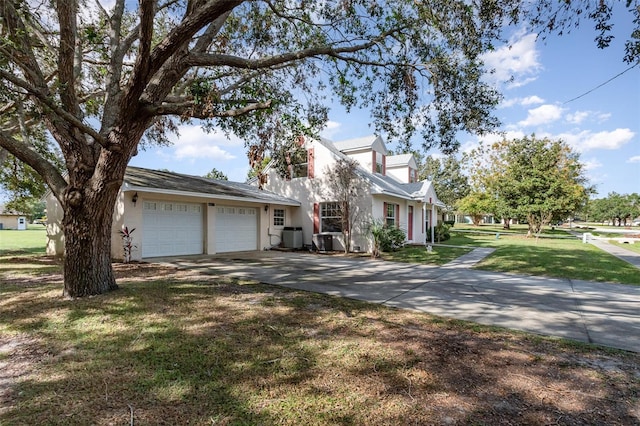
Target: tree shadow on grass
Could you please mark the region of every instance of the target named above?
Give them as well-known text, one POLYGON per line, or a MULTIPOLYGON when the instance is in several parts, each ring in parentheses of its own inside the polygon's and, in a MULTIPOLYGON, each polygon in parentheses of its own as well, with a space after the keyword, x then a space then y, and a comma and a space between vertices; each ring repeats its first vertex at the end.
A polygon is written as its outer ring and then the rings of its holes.
MULTIPOLYGON (((640 387, 632 368, 621 366, 611 374, 591 368, 567 356, 562 345, 535 342, 510 333, 353 301, 217 277, 182 276, 145 281, 120 280, 121 289, 103 296, 73 301, 61 300, 55 286, 14 290, 0 306, 1 326, 9 331, 34 336, 32 370, 16 384, 10 407, 0 415, 0 423, 15 424, 126 424, 133 414, 136 424, 426 424, 457 423, 549 423, 561 417, 566 424, 633 423, 632 403, 640 387)), ((585 357, 599 359, 607 355, 593 351, 585 357)), ((637 356, 626 363, 637 368, 637 356)))

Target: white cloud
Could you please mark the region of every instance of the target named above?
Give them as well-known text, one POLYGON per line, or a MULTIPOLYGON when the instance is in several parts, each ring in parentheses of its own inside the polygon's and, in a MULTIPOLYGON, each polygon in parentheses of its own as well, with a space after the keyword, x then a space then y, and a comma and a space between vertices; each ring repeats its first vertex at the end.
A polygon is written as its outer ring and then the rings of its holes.
POLYGON ((595 133, 588 131, 583 131, 575 133, 563 133, 552 136, 551 138, 563 140, 578 151, 583 152, 596 149, 615 150, 620 148, 627 143, 632 140, 636 133, 627 128, 620 128, 612 131, 603 131, 595 133))
POLYGON ((591 112, 587 111, 578 111, 574 113, 566 115, 566 120, 570 123, 575 124, 579 124, 581 123, 591 115, 591 112))
POLYGON ((500 141, 504 139, 510 140, 515 139, 520 139, 525 137, 525 135, 522 131, 518 130, 511 130, 501 133, 489 133, 478 137, 474 140, 470 140, 465 142, 461 144, 460 149, 460 153, 469 153, 480 146, 480 143, 487 145, 500 141))
POLYGON ((590 158, 592 159, 582 161, 585 170, 588 171, 596 169, 602 167, 602 163, 596 158, 590 158))
POLYGON ((589 135, 589 137, 584 140, 583 146, 585 150, 592 149, 606 149, 613 150, 621 147, 632 139, 635 134, 630 129, 627 128, 623 129, 618 129, 608 132, 604 131, 589 135))
POLYGON ((591 111, 578 111, 572 114, 567 114, 565 118, 569 123, 576 124, 580 124, 584 122, 588 119, 598 123, 602 123, 606 121, 611 117, 611 113, 606 113, 591 111))
POLYGON ((629 158, 627 161, 627 163, 640 163, 640 155, 636 156, 634 156, 629 158))
POLYGON ((510 107, 516 105, 525 106, 539 104, 544 103, 544 99, 541 98, 535 95, 523 98, 513 98, 505 100, 498 106, 504 108, 510 107))
POLYGON ((335 121, 328 120, 324 128, 320 133, 322 137, 324 137, 328 139, 332 139, 335 135, 335 134, 341 130, 342 124, 342 123, 335 121))
POLYGON ((536 49, 536 34, 531 34, 523 35, 520 33, 514 36, 508 45, 505 45, 491 52, 484 54, 482 58, 485 64, 489 70, 493 70, 492 79, 496 82, 509 82, 509 87, 518 87, 526 84, 536 79, 539 71, 543 68, 539 60, 539 53, 536 49))
POLYGON ((518 123, 519 125, 524 126, 533 126, 550 123, 556 121, 561 118, 563 113, 564 109, 558 106, 554 105, 547 104, 536 108, 528 110, 528 114, 526 119, 518 123))
POLYGON ((179 136, 175 136, 171 139, 174 144, 176 158, 181 159, 201 159, 230 160, 237 157, 221 147, 239 147, 243 146, 243 142, 237 137, 231 136, 229 138, 221 132, 214 132, 208 133, 203 130, 201 126, 180 126, 179 131, 179 136))
POLYGON ((521 104, 521 105, 525 106, 528 105, 532 105, 544 103, 544 99, 541 98, 535 95, 534 95, 522 99, 521 104))

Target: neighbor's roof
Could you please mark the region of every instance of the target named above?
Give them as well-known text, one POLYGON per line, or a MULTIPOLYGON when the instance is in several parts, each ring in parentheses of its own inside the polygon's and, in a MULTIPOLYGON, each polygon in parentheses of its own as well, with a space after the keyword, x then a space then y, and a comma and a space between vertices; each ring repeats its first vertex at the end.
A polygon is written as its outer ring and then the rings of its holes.
POLYGON ((129 166, 126 170, 123 187, 123 191, 144 191, 160 193, 172 193, 177 195, 200 196, 209 196, 213 198, 242 201, 263 202, 286 205, 299 206, 299 201, 284 197, 268 191, 263 190, 245 183, 220 180, 171 172, 133 167, 129 166))
POLYGON ((0 215, 13 216, 21 216, 22 214, 13 210, 8 210, 4 204, 0 204, 0 215))

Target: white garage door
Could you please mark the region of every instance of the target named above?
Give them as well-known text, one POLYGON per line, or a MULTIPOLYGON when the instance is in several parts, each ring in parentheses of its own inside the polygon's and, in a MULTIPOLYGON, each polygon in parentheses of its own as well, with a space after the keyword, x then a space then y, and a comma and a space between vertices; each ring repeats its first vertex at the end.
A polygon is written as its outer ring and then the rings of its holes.
POLYGON ((217 206, 216 210, 215 229, 215 239, 216 253, 226 252, 256 250, 257 248, 257 212, 256 208, 241 207, 233 206, 217 206))
POLYGON ((203 205, 195 204, 161 201, 144 201, 143 206, 143 232, 142 257, 149 257, 196 254, 202 254, 204 245, 203 222, 203 205))

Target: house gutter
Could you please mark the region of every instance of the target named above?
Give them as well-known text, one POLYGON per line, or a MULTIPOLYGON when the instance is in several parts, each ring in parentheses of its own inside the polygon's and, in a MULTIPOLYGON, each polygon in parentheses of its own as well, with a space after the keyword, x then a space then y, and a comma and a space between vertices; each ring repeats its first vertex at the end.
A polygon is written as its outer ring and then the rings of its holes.
POLYGON ((149 193, 175 195, 196 198, 213 198, 223 200, 232 201, 273 204, 299 207, 302 203, 292 200, 288 201, 275 199, 231 196, 207 193, 202 193, 174 190, 162 189, 145 187, 131 186, 125 184, 122 188, 122 192, 131 192, 135 191, 149 193))

